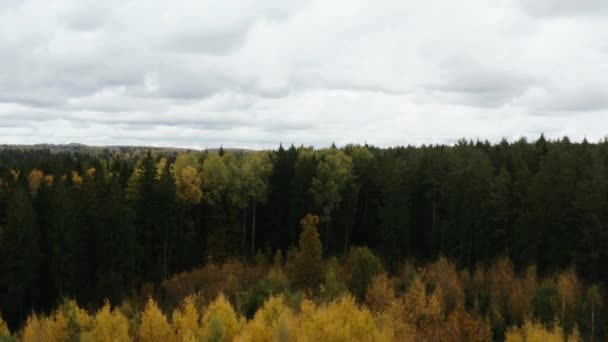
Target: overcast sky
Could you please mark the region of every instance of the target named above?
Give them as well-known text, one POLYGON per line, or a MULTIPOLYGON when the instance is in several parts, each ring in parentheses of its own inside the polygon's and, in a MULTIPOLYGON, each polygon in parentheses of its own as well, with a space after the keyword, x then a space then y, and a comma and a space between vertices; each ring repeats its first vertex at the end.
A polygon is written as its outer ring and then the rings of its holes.
POLYGON ((495 141, 523 136, 536 138, 542 132, 553 138, 567 135, 574 139, 600 140, 608 134, 608 3, 604 0, 464 0, 386 1, 330 0, 308 1, 264 0, 260 1, 42 0, 0 0, 0 143, 18 144, 75 142, 96 145, 121 145, 126 144, 204 148, 220 146, 256 148, 277 147, 279 143, 324 146, 331 144, 366 143, 382 146, 430 143, 451 143, 462 137, 495 141))

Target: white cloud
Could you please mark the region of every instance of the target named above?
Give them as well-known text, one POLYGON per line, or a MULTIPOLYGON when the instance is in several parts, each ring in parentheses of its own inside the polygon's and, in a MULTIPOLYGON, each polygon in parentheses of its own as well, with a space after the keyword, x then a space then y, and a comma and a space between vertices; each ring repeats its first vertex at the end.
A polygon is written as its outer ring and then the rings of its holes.
POLYGON ((416 143, 452 142, 462 137, 498 140, 502 137, 535 136, 543 132, 552 137, 568 134, 575 139, 603 137, 608 123, 607 58, 608 11, 601 1, 585 0, 575 3, 563 0, 433 1, 320 1, 151 1, 145 0, 103 1, 5 1, 0 6, 0 143, 32 143, 143 144, 194 147, 232 146, 245 147, 276 147, 279 142, 322 145, 366 142, 383 146, 416 143))

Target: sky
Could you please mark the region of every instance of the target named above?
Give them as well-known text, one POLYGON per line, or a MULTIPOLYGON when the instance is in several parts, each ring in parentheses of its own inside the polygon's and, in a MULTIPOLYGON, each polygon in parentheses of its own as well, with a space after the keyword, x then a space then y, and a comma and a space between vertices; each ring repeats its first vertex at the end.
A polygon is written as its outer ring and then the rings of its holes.
POLYGON ((488 140, 536 138, 542 133, 553 139, 567 135, 573 140, 602 140, 608 132, 608 3, 604 0, 409 0, 312 0, 200 1, 108 0, 0 0, 0 144, 79 143, 94 145, 144 145, 198 148, 233 147, 259 149, 291 144, 322 146, 366 143, 382 147, 413 144, 452 143, 461 138, 488 140))

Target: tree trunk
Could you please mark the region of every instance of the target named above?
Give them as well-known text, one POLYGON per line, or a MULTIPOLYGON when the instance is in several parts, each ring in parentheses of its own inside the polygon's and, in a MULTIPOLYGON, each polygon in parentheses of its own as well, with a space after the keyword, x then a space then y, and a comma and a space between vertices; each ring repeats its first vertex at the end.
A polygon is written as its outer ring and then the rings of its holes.
POLYGON ((592 303, 591 318, 591 340, 590 338, 591 342, 595 341, 594 340, 594 325, 595 313, 594 306, 592 303))
POLYGON ((368 199, 369 195, 367 189, 365 192, 364 210, 363 217, 363 225, 366 232, 367 230, 367 226, 368 208, 368 199))
POLYGON ((246 241, 245 243, 246 235, 246 207, 243 208, 242 225, 242 255, 244 259, 246 256, 246 241))
POLYGON ((565 296, 562 296, 562 301, 561 316, 561 320, 562 328, 566 328, 564 327, 565 311, 565 296))
POLYGON ((166 280, 167 278, 168 271, 167 266, 167 252, 168 246, 167 248, 168 242, 168 240, 166 235, 165 233, 163 244, 163 280, 166 280))
POLYGON ((345 228, 344 248, 344 255, 346 255, 348 251, 348 225, 346 225, 345 228))
POLYGON ((436 224, 436 203, 435 196, 433 196, 432 211, 432 233, 435 234, 436 224))
POLYGON ((330 227, 330 221, 331 220, 327 219, 325 225, 326 229, 325 227, 324 251, 327 252, 328 250, 329 231, 330 227))
POLYGON ((257 204, 254 200, 253 206, 252 217, 252 231, 251 250, 251 255, 254 256, 255 254, 255 245, 256 225, 256 210, 257 204))

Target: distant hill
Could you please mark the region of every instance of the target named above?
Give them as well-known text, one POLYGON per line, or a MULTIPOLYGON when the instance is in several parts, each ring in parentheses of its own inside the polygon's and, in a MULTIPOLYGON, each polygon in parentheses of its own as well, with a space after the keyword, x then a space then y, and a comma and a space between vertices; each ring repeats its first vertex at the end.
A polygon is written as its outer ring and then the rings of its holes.
MULTIPOLYGON (((70 153, 98 155, 131 156, 135 156, 143 154, 150 150, 156 153, 165 154, 173 154, 181 152, 201 152, 205 151, 214 152, 218 152, 219 148, 201 150, 184 148, 172 147, 136 146, 91 146, 79 143, 71 143, 67 144, 44 144, 20 145, 0 144, 0 151, 5 150, 34 151, 48 151, 51 153, 70 153)), ((235 153, 247 153, 252 152, 255 150, 236 148, 223 148, 223 151, 235 153)))

